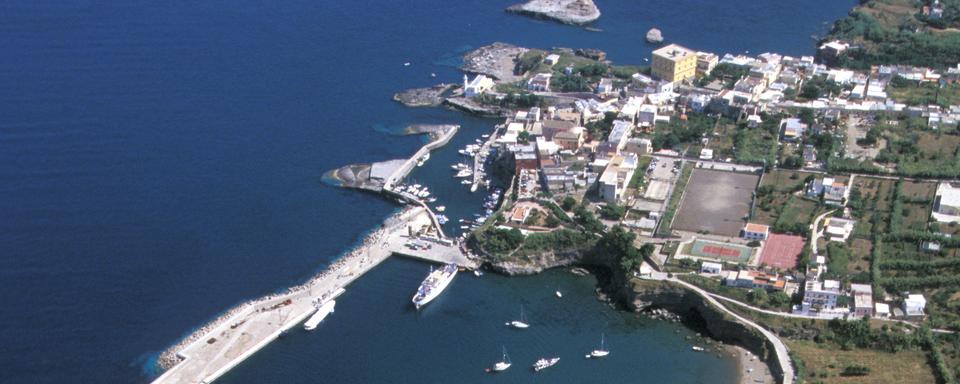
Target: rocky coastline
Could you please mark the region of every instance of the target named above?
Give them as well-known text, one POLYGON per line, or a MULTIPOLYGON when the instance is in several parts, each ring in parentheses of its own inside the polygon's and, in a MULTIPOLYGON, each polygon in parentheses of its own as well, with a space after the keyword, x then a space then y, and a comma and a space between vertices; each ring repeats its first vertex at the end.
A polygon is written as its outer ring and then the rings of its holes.
POLYGON ((481 47, 465 54, 461 68, 463 71, 476 74, 482 74, 504 82, 511 82, 519 80, 522 77, 514 74, 515 64, 515 59, 527 52, 529 49, 502 42, 496 42, 482 47, 481 47))
POLYGON ((453 84, 439 84, 431 87, 410 89, 394 94, 393 99, 408 107, 434 107, 439 105, 443 102, 445 94, 456 86, 453 84))
POLYGON ((682 323, 694 329, 702 330, 707 337, 727 345, 727 350, 737 356, 741 367, 751 362, 752 355, 763 362, 774 375, 781 376, 773 347, 763 335, 712 306, 700 295, 680 285, 667 281, 639 280, 630 278, 614 260, 595 253, 573 250, 556 252, 545 252, 520 258, 498 258, 487 255, 482 255, 488 268, 496 272, 511 276, 533 275, 551 268, 575 266, 574 272, 581 270, 582 265, 596 274, 599 282, 598 298, 622 309, 642 314, 653 319, 682 323), (749 352, 746 358, 743 351, 749 352))
POLYGON ((601 14, 599 10, 592 0, 531 0, 524 3, 513 5, 507 8, 505 11, 538 18, 556 21, 566 24, 577 25, 582 25, 590 23, 598 19, 601 14))

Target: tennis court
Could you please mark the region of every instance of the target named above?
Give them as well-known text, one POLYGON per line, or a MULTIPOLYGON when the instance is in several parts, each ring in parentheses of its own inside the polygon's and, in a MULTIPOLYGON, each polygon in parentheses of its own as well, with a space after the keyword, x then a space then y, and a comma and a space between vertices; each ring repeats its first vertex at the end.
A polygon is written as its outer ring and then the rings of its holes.
POLYGON ((733 244, 713 242, 702 240, 695 240, 690 246, 688 254, 692 256, 706 258, 717 259, 728 262, 739 263, 747 263, 752 254, 752 249, 748 247, 733 244))

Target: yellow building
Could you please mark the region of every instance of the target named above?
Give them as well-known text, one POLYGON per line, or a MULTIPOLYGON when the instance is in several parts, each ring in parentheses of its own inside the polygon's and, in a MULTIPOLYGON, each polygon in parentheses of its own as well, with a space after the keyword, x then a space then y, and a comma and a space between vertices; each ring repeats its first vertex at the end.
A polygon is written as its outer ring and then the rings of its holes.
POLYGON ((681 46, 675 44, 671 44, 653 51, 652 66, 652 74, 657 78, 671 82, 694 78, 696 74, 697 64, 697 57, 696 52, 681 46))

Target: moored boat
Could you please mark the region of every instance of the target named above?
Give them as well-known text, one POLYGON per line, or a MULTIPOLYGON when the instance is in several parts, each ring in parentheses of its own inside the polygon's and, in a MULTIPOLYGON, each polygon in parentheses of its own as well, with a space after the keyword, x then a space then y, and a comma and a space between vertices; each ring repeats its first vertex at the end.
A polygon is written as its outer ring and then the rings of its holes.
POLYGON ((419 309, 440 295, 453 279, 457 272, 457 264, 447 264, 442 268, 431 271, 423 282, 422 282, 412 300, 416 308, 419 309))
POLYGON ((559 362, 560 358, 558 357, 551 358, 542 358, 536 361, 533 366, 534 371, 538 372, 544 369, 551 367, 555 365, 559 362))
POLYGON ((329 314, 334 312, 335 304, 336 304, 335 300, 329 300, 318 307, 317 312, 312 315, 304 324, 304 330, 310 331, 316 328, 320 322, 324 320, 329 314))

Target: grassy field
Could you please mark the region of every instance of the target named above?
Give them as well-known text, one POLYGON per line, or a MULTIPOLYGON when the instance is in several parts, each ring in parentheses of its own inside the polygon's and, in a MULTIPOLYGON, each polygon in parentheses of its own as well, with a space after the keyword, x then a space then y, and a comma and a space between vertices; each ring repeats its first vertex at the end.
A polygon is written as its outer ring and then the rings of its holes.
POLYGON ((937 104, 946 107, 950 105, 956 105, 960 104, 960 85, 953 84, 940 88, 936 83, 924 83, 920 84, 897 87, 892 84, 887 86, 886 91, 889 97, 893 99, 904 103, 908 105, 926 105, 937 104))
POLYGON ((804 362, 806 374, 806 383, 814 383, 821 382, 825 384, 842 383, 903 384, 927 384, 936 382, 933 372, 927 361, 926 353, 919 350, 909 350, 896 353, 890 353, 865 349, 857 349, 845 351, 832 346, 822 348, 813 342, 788 340, 787 343, 794 354, 804 362), (840 375, 846 367, 852 365, 859 365, 869 368, 868 376, 850 376, 846 377, 840 375))
POLYGON ((781 211, 774 224, 774 229, 792 232, 795 234, 803 235, 817 210, 818 206, 815 202, 795 196, 791 196, 781 211))
POLYGON ((672 231, 670 227, 677 210, 684 190, 694 168, 694 163, 686 162, 683 167, 680 176, 675 185, 674 190, 671 195, 668 205, 661 220, 658 230, 658 235, 669 235, 672 231))
POLYGON ((770 166, 776 160, 778 151, 778 140, 777 136, 763 129, 754 129, 742 128, 734 135, 736 146, 735 157, 738 162, 749 163, 762 163, 765 159, 770 166))

